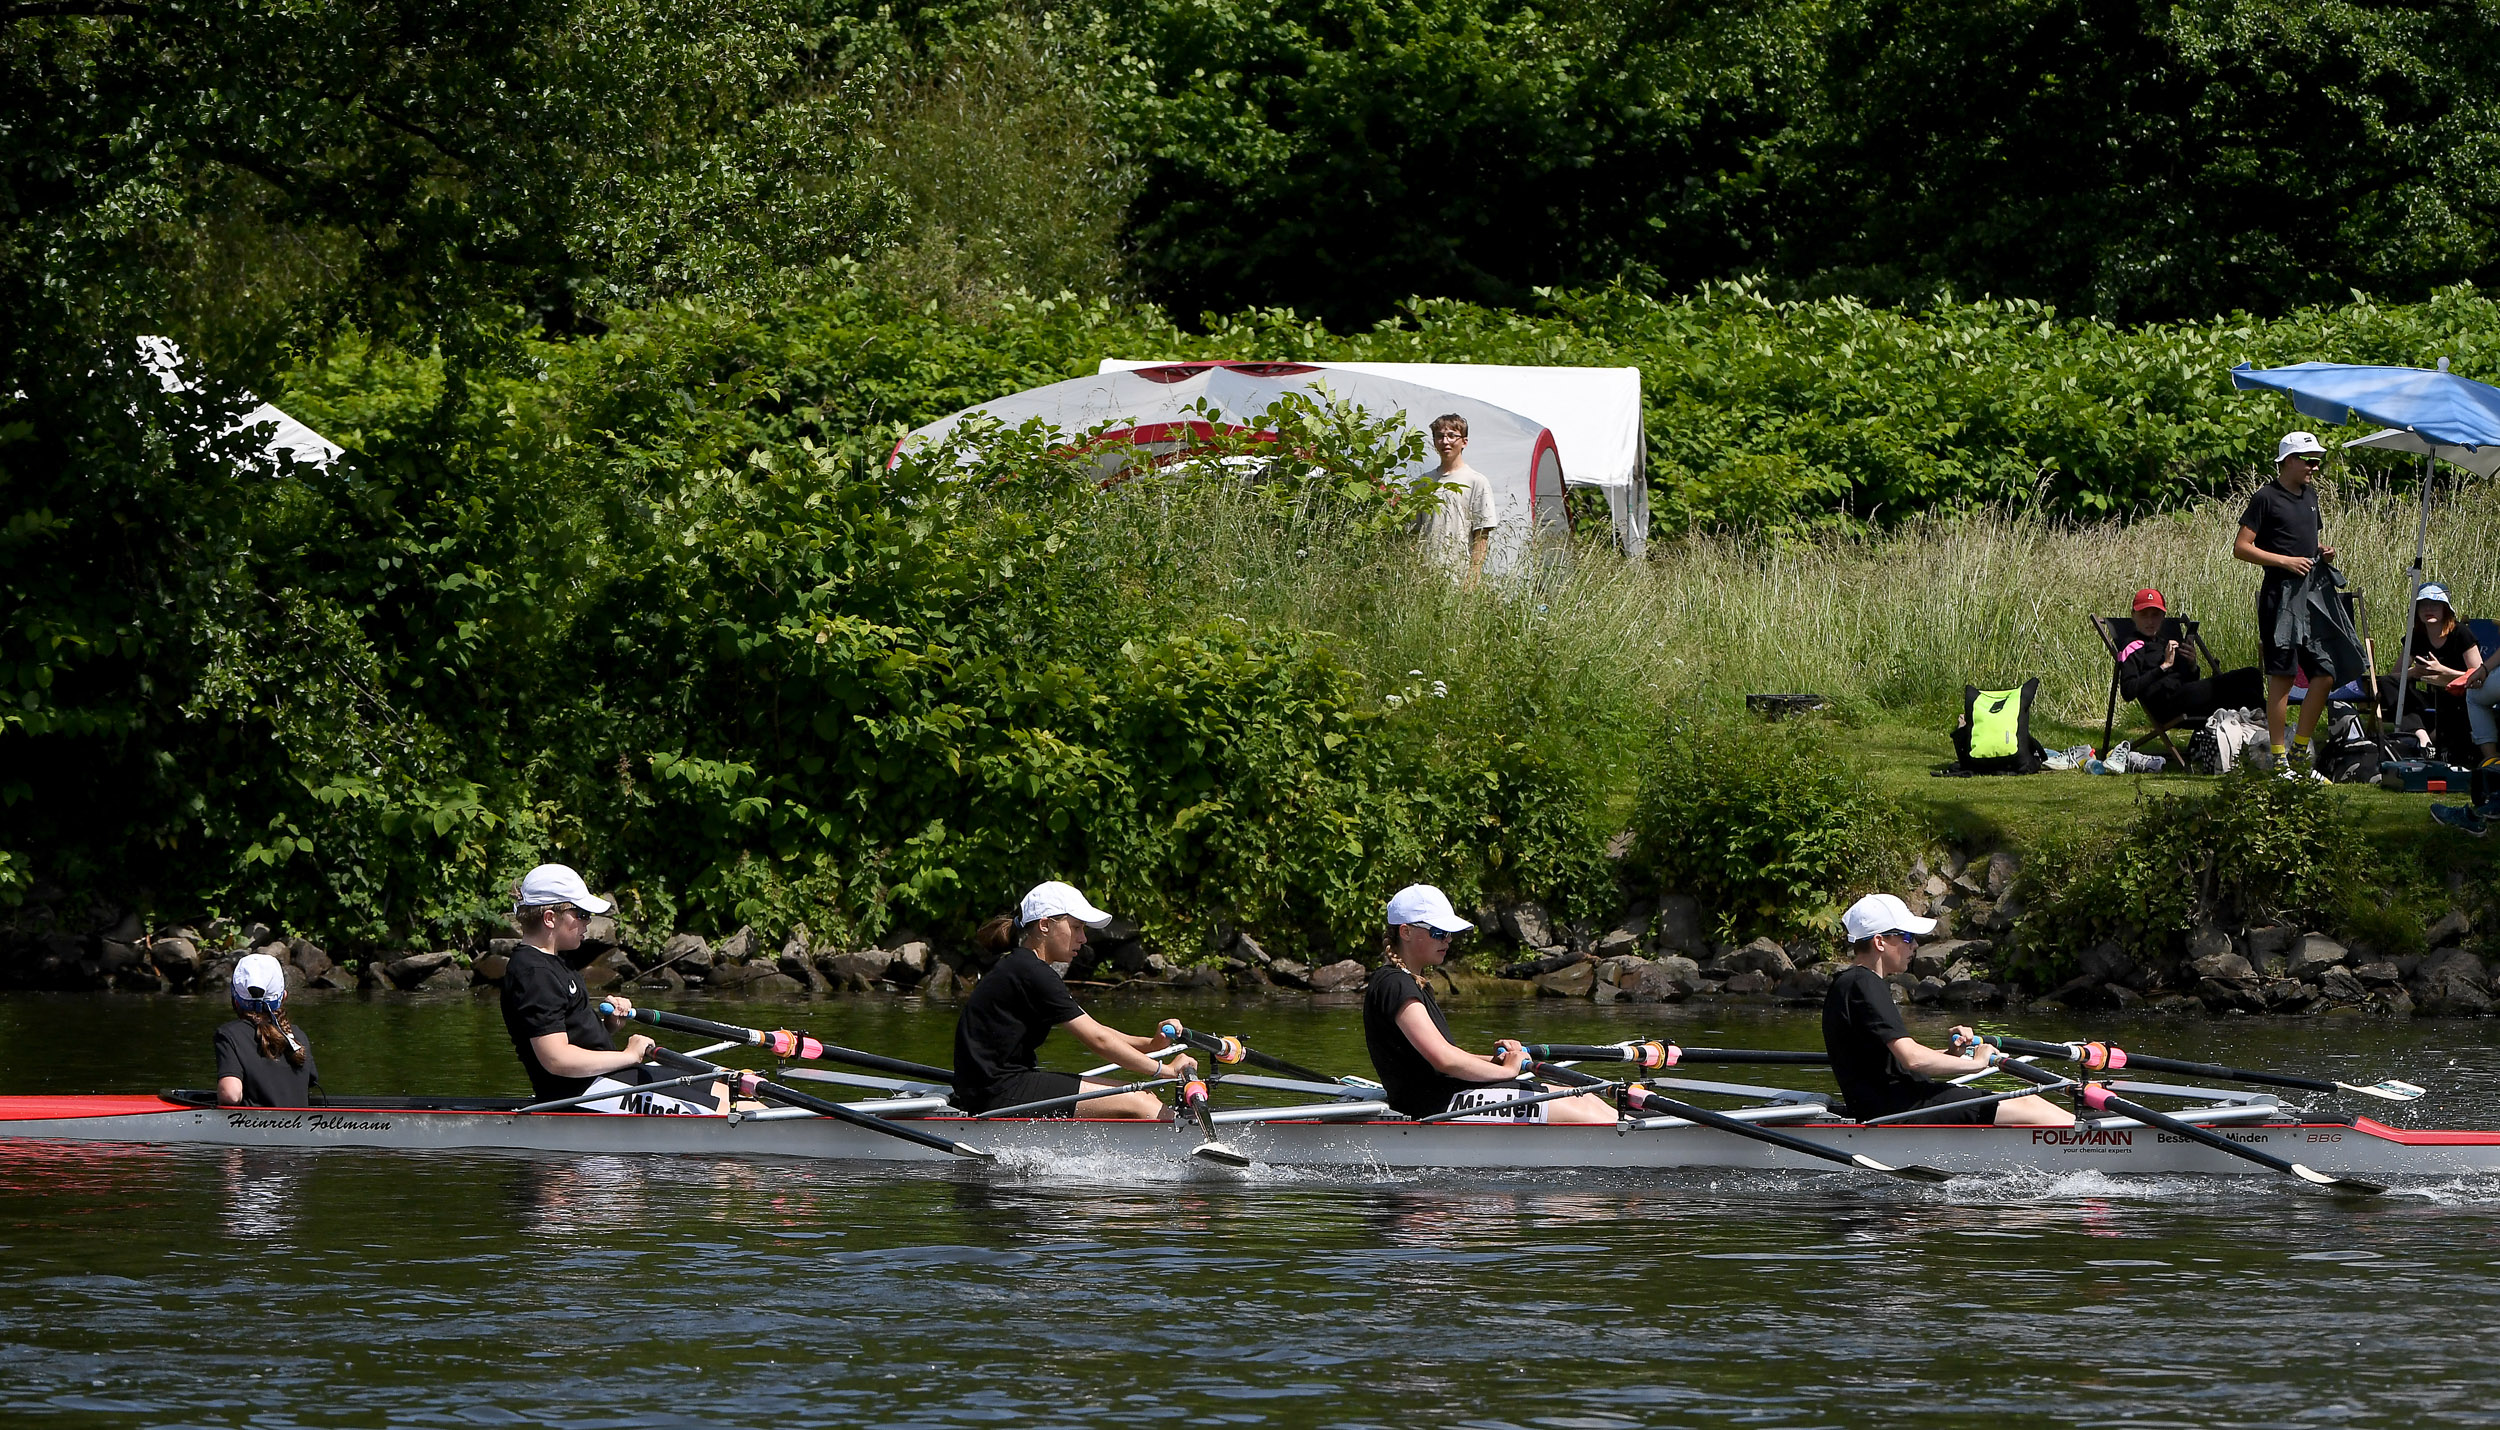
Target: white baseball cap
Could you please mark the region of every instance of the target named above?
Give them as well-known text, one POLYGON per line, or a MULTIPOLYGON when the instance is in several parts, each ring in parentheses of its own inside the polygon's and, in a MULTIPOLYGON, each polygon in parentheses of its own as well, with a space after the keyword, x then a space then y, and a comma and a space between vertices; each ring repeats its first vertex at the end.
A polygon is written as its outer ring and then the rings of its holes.
POLYGON ((231 977, 230 991, 233 1001, 240 1007, 269 1012, 276 1012, 286 994, 285 969, 275 957, 262 953, 252 953, 238 960, 231 977))
POLYGON ((2286 435, 2279 441, 2276 461, 2279 464, 2288 457, 2301 454, 2324 454, 2325 450, 2318 438, 2312 433, 2305 431, 2295 431, 2286 435))
POLYGON ((1848 940, 1854 944, 1884 933, 1901 932, 1922 935, 1932 932, 1936 926, 1936 920, 1913 915, 1901 899, 1891 894, 1870 894, 1853 903, 1843 915, 1843 922, 1848 940))
POLYGON ((2415 599, 2416 603, 2427 601, 2436 601, 2454 606, 2444 586, 2437 583, 2426 583, 2417 592, 2415 599))
POLYGON ((1035 886, 1023 898, 1018 915, 1019 927, 1028 926, 1045 918, 1063 915, 1073 916, 1090 928, 1099 929, 1107 926, 1112 916, 1091 904, 1082 893, 1070 884, 1059 881, 1050 881, 1035 886))
POLYGON ((1401 889, 1390 898, 1386 907, 1386 924, 1391 927, 1412 924, 1424 925, 1436 932, 1454 933, 1472 930, 1475 925, 1459 916, 1444 893, 1434 885, 1416 884, 1401 889))
POLYGON ((590 893, 581 875, 569 866, 558 864, 543 864, 530 869, 515 889, 515 909, 570 904, 588 914, 603 914, 612 907, 610 902, 590 893))

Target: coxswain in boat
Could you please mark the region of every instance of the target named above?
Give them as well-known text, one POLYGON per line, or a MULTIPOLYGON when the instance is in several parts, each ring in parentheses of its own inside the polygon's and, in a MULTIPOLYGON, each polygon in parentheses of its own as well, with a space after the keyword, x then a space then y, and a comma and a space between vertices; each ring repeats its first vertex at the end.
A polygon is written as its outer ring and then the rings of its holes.
MULTIPOLYGON (((998 959, 965 999, 955 1032, 953 1105, 977 1113, 1117 1085, 1037 1067, 1035 1055, 1053 1027, 1065 1027, 1078 1043, 1111 1063, 1149 1077, 1164 1077, 1166 1065, 1146 1055, 1170 1046, 1162 1036, 1146 1037, 1118 1032, 1087 1014, 1065 986, 1065 968, 1087 941, 1089 930, 1105 927, 1111 919, 1068 883, 1053 881, 1039 884, 1026 894, 1015 914, 993 917, 976 934, 979 944, 998 959)), ((1150 1091, 1106 1094, 1047 1115, 1156 1121, 1165 1115, 1165 1104, 1150 1091)), ((1168 1060, 1171 1074, 1195 1074, 1195 1060, 1183 1054, 1168 1060)))
POLYGON ((1396 1111, 1414 1119, 1448 1111, 1461 1099, 1484 1106, 1487 1120, 1612 1124, 1618 1111, 1598 1097, 1586 1095, 1540 1103, 1521 1109, 1515 1119, 1502 1113, 1500 1104, 1538 1090, 1520 1081, 1527 1061, 1523 1044, 1501 1039, 1491 1059, 1457 1047, 1443 1013, 1421 974, 1447 959, 1455 936, 1475 926, 1459 916, 1439 888, 1420 884, 1400 889, 1387 903, 1383 966, 1371 976, 1364 1002, 1364 1032, 1370 1055, 1384 1087, 1383 1099, 1396 1111))
MULTIPOLYGON (((1953 1105, 1993 1095, 1944 1081, 1976 1073, 2004 1057, 1998 1049, 1977 1044, 1969 1058, 1930 1048, 1909 1035, 1886 978, 1906 970, 1920 937, 1935 930, 1935 920, 1914 915, 1897 896, 1876 893, 1859 899, 1842 918, 1855 962, 1832 980, 1822 1017, 1826 1049, 1850 1116, 1861 1121, 1919 1109, 1934 1110, 1903 1122, 1938 1124, 1986 1122, 2007 1126, 2065 1126, 2074 1123, 2073 1114, 2042 1097, 2030 1095, 1959 1113, 1953 1105)), ((1957 1043, 1974 1043, 1971 1029, 1954 1028, 1957 1043)))
POLYGON ((590 919, 611 909, 611 903, 592 894, 577 871, 559 863, 535 866, 515 888, 513 918, 523 943, 512 951, 501 981, 501 1007, 505 1025, 539 1102, 576 1097, 604 1083, 619 1092, 619 1100, 584 1104, 582 1110, 597 1112, 707 1113, 727 1111, 727 1088, 719 1083, 648 1093, 632 1092, 637 1085, 669 1076, 646 1065, 654 1040, 642 1034, 629 1035, 622 1050, 612 1046, 610 1034, 621 1029, 633 1005, 622 995, 605 999, 615 1010, 603 1022, 594 1010, 578 971, 562 956, 580 948, 590 919))
POLYGON ((217 1101, 224 1106, 299 1108, 310 1106, 311 1090, 319 1079, 308 1041, 284 1014, 286 988, 284 967, 271 955, 253 953, 239 960, 230 979, 230 996, 238 1017, 221 1025, 214 1035, 217 1101))

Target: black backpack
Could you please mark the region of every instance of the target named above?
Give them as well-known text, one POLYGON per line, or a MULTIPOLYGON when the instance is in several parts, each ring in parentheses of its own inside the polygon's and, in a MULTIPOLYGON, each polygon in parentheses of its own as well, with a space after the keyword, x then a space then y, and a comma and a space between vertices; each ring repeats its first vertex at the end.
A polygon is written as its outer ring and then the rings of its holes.
POLYGON ((1965 686, 1965 714, 1952 735, 1958 758, 1953 773, 1974 775, 2031 774, 2043 768, 2045 752, 2029 731, 2029 720, 2040 682, 2034 677, 2015 689, 1984 691, 1975 686, 1965 686), (1974 755, 1975 743, 1982 753, 1974 755))

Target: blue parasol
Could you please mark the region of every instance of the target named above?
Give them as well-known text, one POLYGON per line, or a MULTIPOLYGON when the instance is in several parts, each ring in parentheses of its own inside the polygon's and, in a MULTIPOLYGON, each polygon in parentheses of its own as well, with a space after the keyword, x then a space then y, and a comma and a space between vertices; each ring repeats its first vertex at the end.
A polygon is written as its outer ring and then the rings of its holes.
MULTIPOLYGON (((2297 412, 2320 421, 2342 424, 2361 419, 2392 429, 2342 444, 2419 451, 2425 458, 2415 560, 2410 571, 2412 594, 2418 596, 2424 582, 2424 561, 2436 455, 2479 473, 2490 470, 2491 449, 2500 448, 2500 388, 2451 373, 2444 357, 2436 369, 2313 362, 2260 370, 2242 362, 2231 370, 2238 390, 2275 390, 2290 396, 2297 412)), ((2414 625, 2410 600, 2407 605, 2407 634, 2399 672, 2410 672, 2414 625)), ((2409 680, 2400 680, 2395 720, 2401 722, 2409 680)))

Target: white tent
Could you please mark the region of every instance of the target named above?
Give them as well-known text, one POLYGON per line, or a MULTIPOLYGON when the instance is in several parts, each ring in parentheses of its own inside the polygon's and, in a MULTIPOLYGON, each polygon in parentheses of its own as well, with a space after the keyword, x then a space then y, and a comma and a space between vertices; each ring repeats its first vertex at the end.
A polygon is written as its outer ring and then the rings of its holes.
MULTIPOLYGON (((263 453, 276 458, 292 458, 315 467, 325 467, 345 450, 270 403, 262 402, 245 415, 231 431, 266 426, 273 430, 262 446, 263 453)), ((180 377, 181 350, 173 340, 159 336, 143 336, 138 339, 142 360, 155 372, 166 392, 179 392, 191 386, 180 377)))
MULTIPOLYGON (((1596 488, 1606 493, 1615 534, 1629 555, 1642 558, 1650 512, 1639 369, 1473 364, 1323 361, 1309 364, 1326 371, 1344 371, 1397 379, 1514 411, 1548 427, 1557 439, 1567 486, 1596 488)), ((1128 359, 1104 359, 1101 371, 1137 369, 1151 364, 1128 359)))
MULTIPOLYGON (((1069 437, 1104 428, 1105 435, 1162 453, 1177 451, 1190 431, 1204 432, 1209 425, 1199 406, 1209 407, 1230 425, 1246 426, 1288 392, 1357 405, 1375 417, 1401 416, 1409 429, 1420 432, 1436 416, 1456 411, 1470 423, 1469 463, 1484 474, 1494 489, 1498 524, 1489 545, 1485 570, 1496 575, 1521 567, 1537 534, 1567 530, 1563 463, 1555 434, 1547 427, 1499 404, 1394 376, 1305 364, 1195 362, 1127 365, 985 402, 915 430, 896 445, 894 460, 913 448, 938 442, 969 418, 985 417, 1013 427, 1036 417, 1069 437)), ((1412 465, 1406 475, 1419 476, 1436 464, 1428 459, 1412 465)))

